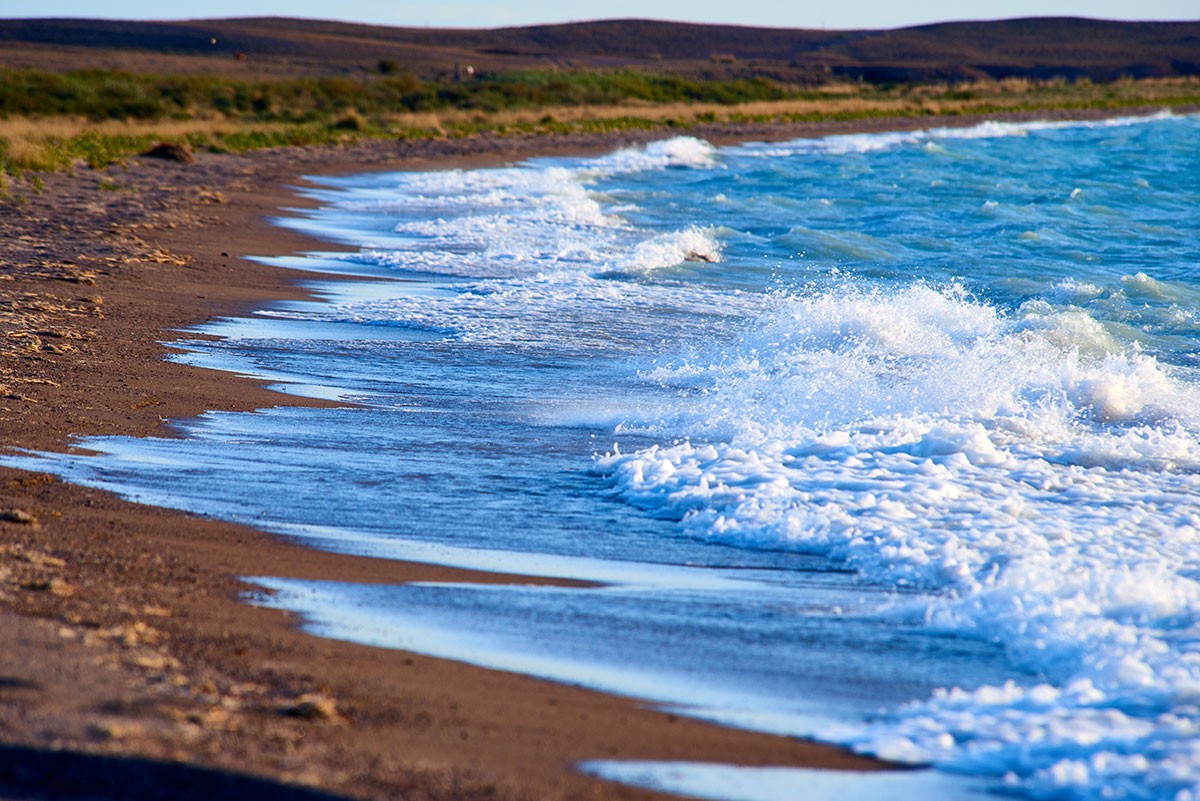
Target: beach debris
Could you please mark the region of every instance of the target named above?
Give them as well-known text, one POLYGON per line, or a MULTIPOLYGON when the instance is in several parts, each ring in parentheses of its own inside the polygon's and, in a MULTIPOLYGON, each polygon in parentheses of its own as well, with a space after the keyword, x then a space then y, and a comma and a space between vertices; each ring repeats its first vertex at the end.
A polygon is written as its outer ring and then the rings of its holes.
POLYGON ((195 158, 190 148, 185 144, 160 142, 140 155, 148 157, 162 159, 187 164, 195 163, 195 158))
MULTIPOLYGON (((9 557, 38 569, 60 569, 66 566, 66 561, 47 554, 15 544, 0 545, 0 556, 9 557)), ((35 519, 33 524, 37 524, 35 519)))
MULTIPOLYGON (((34 265, 29 265, 25 268, 24 277, 33 278, 45 278, 86 285, 95 285, 95 272, 84 268, 70 261, 61 262, 49 261, 41 261, 34 265)), ((46 306, 48 310, 65 310, 67 307, 57 303, 55 298, 44 295, 40 296, 35 293, 23 293, 24 306, 30 306, 33 299, 42 298, 40 302, 46 306)))
POLYGON ((120 719, 105 719, 91 724, 88 728, 88 735, 97 740, 118 740, 141 735, 144 730, 143 726, 136 721, 120 719))
POLYGON ((163 671, 169 668, 179 668, 181 663, 165 654, 145 649, 139 649, 126 654, 124 661, 127 665, 153 671, 163 671))
POLYGON ((56 279, 80 284, 88 286, 93 286, 96 284, 94 272, 65 267, 60 270, 59 274, 52 276, 56 279))
POLYGON ((134 261, 169 264, 177 266, 182 266, 188 264, 191 260, 191 256, 178 256, 163 248, 156 248, 156 249, 138 257, 127 259, 127 262, 134 261))
POLYGON ((85 338, 81 333, 65 329, 45 329, 34 332, 38 336, 65 339, 70 339, 81 340, 85 338))
POLYGON ((172 710, 169 714, 178 721, 194 725, 204 729, 213 729, 231 731, 240 728, 239 721, 231 714, 231 710, 222 706, 214 706, 197 711, 172 710))
POLYGON ((99 628, 95 631, 95 635, 100 638, 119 642, 127 648, 131 648, 141 645, 152 645, 168 637, 166 633, 153 628, 142 621, 135 621, 131 623, 99 628))
MULTIPOLYGON (((43 485, 53 483, 57 481, 57 477, 47 473, 41 472, 24 474, 7 482, 7 486, 15 488, 25 488, 43 485)), ((0 548, 0 553, 7 552, 2 548, 0 548)))
POLYGON ((48 592, 53 595, 60 597, 68 597, 74 594, 75 590, 73 586, 59 578, 53 578, 49 580, 40 580, 27 582, 21 585, 21 588, 28 591, 41 592, 48 592))
POLYGON ((38 522, 37 517, 32 514, 21 509, 9 509, 11 510, 0 511, 0 520, 25 525, 35 526, 38 522))
POLYGON ((310 720, 337 721, 341 719, 334 699, 322 693, 306 693, 294 699, 282 702, 276 706, 276 712, 282 715, 310 720))

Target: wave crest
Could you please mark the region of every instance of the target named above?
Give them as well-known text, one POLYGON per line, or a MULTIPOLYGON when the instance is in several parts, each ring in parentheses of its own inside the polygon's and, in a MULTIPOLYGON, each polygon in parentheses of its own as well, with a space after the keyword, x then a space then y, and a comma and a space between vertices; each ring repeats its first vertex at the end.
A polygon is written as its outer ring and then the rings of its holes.
POLYGON ((880 756, 1005 777, 1005 785, 1035 797, 1101 798, 1112 786, 1126 789, 1130 798, 1183 797, 1200 783, 1195 731, 1200 730, 1200 670, 1193 622, 1200 612, 1200 464, 1200 388, 1157 360, 1119 342, 1102 324, 1081 312, 1061 313, 1034 305, 1009 316, 955 288, 913 286, 888 292, 848 284, 779 299, 727 355, 659 366, 647 376, 685 387, 690 401, 675 411, 704 442, 608 454, 597 461, 620 497, 655 514, 680 520, 683 533, 746 548, 784 548, 823 554, 886 586, 915 587, 928 594, 896 603, 890 613, 963 636, 998 641, 1016 665, 1047 678, 1047 685, 946 691, 866 724, 829 729, 821 736, 880 756))

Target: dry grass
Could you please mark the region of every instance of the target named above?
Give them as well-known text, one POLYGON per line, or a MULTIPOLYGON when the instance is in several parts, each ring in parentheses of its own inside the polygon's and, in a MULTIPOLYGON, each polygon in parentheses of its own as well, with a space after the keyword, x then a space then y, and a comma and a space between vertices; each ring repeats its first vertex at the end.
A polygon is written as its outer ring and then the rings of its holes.
MULTIPOLYGON (((537 129, 552 125, 572 125, 594 121, 614 121, 634 118, 652 124, 685 124, 699 120, 732 120, 793 115, 904 112, 917 108, 913 99, 845 97, 832 96, 814 100, 765 101, 732 105, 697 103, 646 104, 642 103, 605 106, 568 106, 488 112, 455 109, 385 115, 374 120, 382 133, 395 135, 422 132, 438 135, 484 127, 494 129, 537 129)), ((4 159, 28 169, 54 169, 56 159, 55 146, 87 135, 175 141, 202 138, 216 143, 233 134, 252 132, 282 132, 295 126, 284 123, 238 121, 220 118, 154 121, 122 120, 91 121, 80 117, 11 118, 0 121, 0 139, 7 144, 4 159)))
POLYGON ((633 102, 604 106, 563 106, 489 112, 454 110, 387 115, 386 121, 391 126, 441 131, 481 124, 512 127, 535 126, 548 120, 566 124, 634 117, 660 124, 670 121, 685 123, 703 119, 718 121, 773 118, 890 114, 962 114, 978 109, 989 110, 1027 106, 1052 107, 1094 102, 1141 104, 1173 99, 1182 94, 1200 94, 1200 78, 1151 79, 1099 85, 1083 82, 1071 85, 1056 80, 1036 83, 1024 78, 1008 78, 997 81, 978 81, 954 84, 926 84, 883 91, 861 84, 829 84, 812 93, 824 96, 737 104, 693 103, 652 104, 633 102))
POLYGON ((154 121, 120 120, 91 121, 80 117, 11 117, 0 121, 0 179, 6 171, 12 176, 24 170, 52 171, 71 167, 82 161, 93 167, 123 158, 145 149, 157 141, 182 142, 189 141, 220 142, 232 135, 250 133, 281 133, 290 127, 283 123, 254 123, 220 119, 199 119, 154 121))
POLYGON ((610 121, 634 118, 656 124, 673 123, 685 124, 701 120, 721 121, 754 118, 784 118, 790 115, 826 114, 831 115, 871 112, 904 112, 920 108, 921 102, 911 99, 850 97, 833 99, 764 101, 730 105, 701 103, 680 103, 658 104, 634 103, 600 106, 559 106, 486 112, 453 109, 440 111, 394 114, 383 118, 388 126, 403 129, 419 129, 444 132, 475 126, 518 128, 535 127, 549 123, 571 124, 592 121, 610 121))
MULTIPOLYGON (((0 119, 0 136, 10 140, 19 139, 32 140, 48 138, 68 139, 90 131, 102 135, 148 135, 166 138, 176 138, 195 133, 218 135, 249 127, 250 125, 225 119, 199 119, 155 121, 121 120, 90 121, 82 117, 51 117, 37 118, 13 117, 8 119, 0 119)), ((271 126, 267 123, 257 123, 252 126, 259 129, 271 126)))
POLYGON ((863 84, 831 84, 798 98, 736 104, 627 102, 613 105, 563 106, 492 111, 450 109, 435 111, 334 117, 304 126, 279 122, 255 122, 210 115, 186 120, 111 120, 96 122, 77 117, 0 118, 0 178, 27 170, 63 170, 82 159, 93 167, 130 156, 156 141, 192 142, 193 146, 243 150, 280 144, 332 141, 360 136, 399 137, 465 135, 481 130, 540 132, 574 130, 598 123, 613 127, 685 126, 697 122, 725 122, 973 113, 1012 109, 1046 109, 1060 107, 1112 107, 1160 104, 1200 103, 1200 77, 1117 81, 1109 84, 1032 82, 1024 78, 881 88, 863 84))
POLYGON ((217 138, 241 131, 256 130, 282 130, 288 127, 286 123, 246 122, 224 119, 198 119, 157 121, 125 120, 90 121, 81 117, 13 117, 0 120, 0 138, 8 141, 10 157, 28 148, 39 149, 49 141, 72 139, 89 133, 101 136, 133 136, 175 141, 196 135, 217 138))
POLYGON ((549 117, 558 122, 573 122, 593 120, 614 120, 633 116, 656 122, 693 120, 708 117, 719 119, 818 113, 833 114, 866 110, 899 111, 912 103, 908 100, 887 98, 871 99, 854 97, 837 99, 761 101, 730 105, 710 103, 626 104, 603 106, 561 106, 532 109, 508 110, 484 114, 476 111, 456 110, 396 115, 388 118, 396 124, 430 128, 445 128, 470 123, 517 126, 535 124, 549 117))

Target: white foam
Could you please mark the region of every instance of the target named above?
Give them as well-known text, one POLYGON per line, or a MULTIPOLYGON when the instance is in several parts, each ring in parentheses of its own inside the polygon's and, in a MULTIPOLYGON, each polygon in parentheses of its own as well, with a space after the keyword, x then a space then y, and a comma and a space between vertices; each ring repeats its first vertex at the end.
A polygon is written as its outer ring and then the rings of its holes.
POLYGON ((578 272, 563 270, 524 277, 455 284, 438 293, 402 296, 329 305, 318 311, 281 311, 264 313, 276 317, 394 325, 437 332, 453 340, 497 347, 547 345, 574 350, 589 350, 609 356, 641 350, 648 322, 662 315, 662 334, 668 334, 671 326, 695 325, 716 315, 743 315, 761 307, 761 297, 734 292, 715 292, 694 286, 671 286, 610 280, 578 272))
MULTIPOLYGON (((1135 261, 1122 279, 1099 270, 1084 280, 1067 278, 1011 312, 998 309, 957 286, 870 287, 850 281, 769 297, 673 285, 671 268, 687 260, 718 261, 728 229, 640 230, 623 218, 638 206, 592 192, 594 178, 652 170, 719 168, 726 157, 696 139, 681 138, 561 167, 542 164, 502 170, 413 174, 377 195, 360 193, 342 208, 357 215, 397 215, 402 249, 379 249, 353 257, 387 266, 477 278, 422 295, 343 304, 330 311, 333 319, 423 327, 484 348, 552 344, 555 352, 634 360, 652 338, 676 341, 704 320, 752 318, 741 337, 646 369, 641 378, 665 391, 643 393, 617 431, 656 435, 678 444, 607 455, 597 461, 621 497, 659 516, 679 518, 681 533, 750 548, 792 548, 827 555, 886 585, 919 589, 897 600, 890 613, 919 625, 1001 643, 1016 666, 1044 677, 1044 685, 951 689, 865 724, 828 729, 827 738, 885 756, 987 775, 1023 796, 1098 799, 1115 792, 1138 798, 1200 797, 1200 629, 1192 625, 1200 605, 1200 391, 1195 374, 1153 358, 1155 337, 1195 335, 1200 293, 1135 261)), ((936 154, 954 152, 953 140, 1030 136, 1043 129, 1140 125, 1155 117, 1096 122, 990 123, 970 128, 860 135, 735 148, 733 157, 748 160, 798 154, 856 155, 916 145, 936 154)), ((1025 248, 1083 247, 1078 228, 1054 225, 998 188, 972 198, 982 215, 1009 222, 1025 248)), ((842 261, 886 262, 895 246, 857 231, 811 230, 803 217, 787 222, 806 250, 842 261)), ((573 419, 610 420, 614 409, 604 405, 572 411, 573 419)), ((1057 185, 1054 196, 1065 202, 1078 178, 1057 185)))
POLYGON ((675 167, 680 168, 708 168, 716 166, 716 148, 707 142, 693 137, 682 136, 653 142, 641 148, 627 148, 605 156, 584 162, 584 168, 590 175, 612 175, 675 167))
POLYGON ((720 801, 795 801, 798 797, 808 801, 891 801, 921 798, 960 801, 979 801, 994 798, 986 793, 986 788, 975 786, 968 780, 928 771, 892 771, 866 772, 777 767, 752 767, 715 764, 672 762, 594 761, 580 764, 580 768, 586 773, 671 795, 720 801))
POLYGON ((637 208, 626 203, 611 203, 589 189, 595 178, 623 173, 678 167, 713 167, 716 150, 706 142, 688 137, 679 137, 562 167, 542 164, 498 169, 393 174, 374 179, 371 186, 357 187, 345 197, 332 196, 327 202, 337 212, 390 221, 395 246, 378 247, 378 235, 365 230, 359 240, 365 251, 340 258, 360 263, 458 276, 504 278, 572 268, 591 273, 607 271, 644 272, 692 260, 719 261, 721 252, 713 229, 690 228, 661 234, 635 229, 620 216, 637 208))
POLYGON ((1072 278, 1068 278, 1053 284, 1052 291, 1061 298, 1074 301, 1093 299, 1103 294, 1102 288, 1093 283, 1072 278))
POLYGON ((741 146, 736 150, 745 154, 771 158, 807 153, 824 153, 832 155, 860 154, 892 149, 900 146, 934 144, 940 140, 956 140, 1023 137, 1038 131, 1074 128, 1110 128, 1144 124, 1175 117, 1170 111, 1162 111, 1152 115, 1120 117, 1094 121, 1079 120, 1014 122, 986 121, 975 126, 923 129, 909 131, 829 136, 817 139, 800 139, 782 143, 753 143, 741 146))
POLYGON ((652 432, 684 424, 699 441, 604 456, 598 463, 623 498, 655 513, 680 518, 682 533, 746 547, 787 548, 826 554, 887 585, 917 587, 933 595, 918 602, 897 602, 893 612, 963 636, 997 640, 1016 665, 1047 677, 1048 684, 1028 690, 1012 686, 943 693, 864 725, 829 730, 824 736, 882 756, 995 775, 1031 797, 1101 798, 1113 786, 1140 798, 1165 798, 1200 786, 1200 631, 1194 627, 1200 603, 1200 455, 1200 389, 1179 372, 1117 341, 1105 327, 1081 311, 1061 312, 1034 303, 1008 316, 960 290, 918 285, 888 292, 847 284, 780 298, 730 352, 661 365, 646 378, 691 388, 688 405, 631 425, 652 432))
POLYGON ((671 325, 691 325, 716 315, 743 313, 762 304, 737 292, 716 293, 699 287, 655 285, 607 280, 612 273, 643 275, 688 262, 720 262, 722 253, 717 229, 694 227, 660 233, 636 228, 604 208, 586 185, 597 172, 708 163, 714 149, 698 140, 680 138, 586 162, 580 169, 524 168, 403 175, 370 202, 344 201, 340 206, 387 216, 406 212, 393 228, 408 241, 404 248, 372 248, 344 257, 355 262, 480 280, 457 283, 443 291, 335 304, 316 310, 266 312, 275 317, 405 326, 431 331, 462 341, 502 346, 540 343, 615 353, 645 334, 645 321, 665 309, 671 325))
POLYGON ((694 226, 683 230, 656 236, 641 242, 628 254, 617 258, 612 266, 623 271, 642 272, 678 265, 686 261, 707 262, 712 263, 721 261, 721 247, 712 229, 704 230, 694 226))

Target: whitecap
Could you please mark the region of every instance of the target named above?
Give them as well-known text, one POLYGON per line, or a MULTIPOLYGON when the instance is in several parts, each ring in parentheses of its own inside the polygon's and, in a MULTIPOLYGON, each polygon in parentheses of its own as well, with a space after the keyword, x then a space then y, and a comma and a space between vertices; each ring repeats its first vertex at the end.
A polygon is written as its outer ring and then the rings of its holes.
POLYGON ((1036 305, 1007 315, 955 287, 914 286, 888 291, 846 283, 777 298, 772 310, 754 322, 731 352, 658 365, 646 379, 694 388, 669 425, 690 428, 691 441, 601 457, 596 465, 625 501, 679 521, 681 533, 747 548, 783 548, 824 554, 887 586, 921 588, 927 595, 894 603, 893 614, 962 636, 1002 643, 1015 666, 1046 677, 1046 685, 948 689, 867 723, 830 728, 821 736, 886 758, 1002 777, 1010 790, 1035 797, 1101 798, 1115 786, 1133 798, 1170 798, 1200 786, 1200 633, 1192 623, 1200 613, 1200 389, 1177 371, 1122 343, 1084 311, 1059 312, 1036 305))

